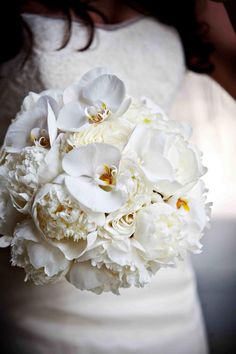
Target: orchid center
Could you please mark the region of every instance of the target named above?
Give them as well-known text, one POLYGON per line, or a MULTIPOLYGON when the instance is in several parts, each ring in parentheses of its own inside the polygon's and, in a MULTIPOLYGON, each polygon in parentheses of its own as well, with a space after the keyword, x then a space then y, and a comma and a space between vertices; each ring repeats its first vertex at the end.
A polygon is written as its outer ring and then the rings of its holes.
POLYGON ((107 119, 111 112, 107 107, 107 105, 103 102, 98 106, 92 106, 88 107, 85 109, 85 113, 88 118, 89 123, 92 124, 98 124, 102 122, 106 119, 107 119))
POLYGON ((105 164, 102 166, 103 167, 98 169, 98 183, 99 187, 108 192, 112 190, 116 184, 117 170, 118 169, 114 166, 109 166, 106 164, 105 164))
POLYGON ((45 148, 50 148, 50 141, 48 133, 45 129, 35 128, 31 130, 30 135, 30 141, 37 146, 45 148))
POLYGON ((190 211, 190 206, 189 208, 188 201, 186 199, 180 198, 179 198, 176 203, 177 210, 178 209, 182 208, 180 207, 184 208, 184 210, 188 212, 190 211))

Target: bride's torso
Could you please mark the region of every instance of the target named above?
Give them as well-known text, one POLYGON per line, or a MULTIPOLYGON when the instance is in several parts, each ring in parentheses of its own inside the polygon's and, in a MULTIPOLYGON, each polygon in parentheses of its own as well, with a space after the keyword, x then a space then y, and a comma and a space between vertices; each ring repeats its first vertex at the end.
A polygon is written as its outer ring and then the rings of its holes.
POLYGON ((22 68, 24 53, 2 67, 0 85, 0 102, 1 108, 0 119, 2 128, 1 139, 10 120, 19 109, 23 97, 30 91, 39 91, 50 88, 63 88, 81 77, 81 75, 96 66, 107 66, 126 82, 127 90, 130 95, 138 97, 144 95, 151 98, 164 109, 168 109, 181 82, 185 71, 183 53, 181 43, 175 30, 154 20, 140 16, 117 25, 96 25, 94 41, 86 51, 78 51, 87 43, 88 37, 87 29, 78 22, 73 22, 71 39, 69 43, 64 49, 58 50, 63 42, 65 26, 65 20, 25 13, 24 18, 30 26, 34 36, 34 46, 32 55, 28 59, 22 68))
MULTIPOLYGON (((7 256, 1 250, 0 267, 1 286, 3 290, 0 303, 9 309, 5 312, 9 323, 14 326, 18 337, 29 346, 30 337, 34 336, 34 353, 46 353, 55 352, 55 343, 59 343, 56 349, 57 353, 113 353, 176 353, 187 354, 191 348, 192 353, 204 354, 206 350, 200 312, 196 293, 194 276, 190 265, 187 261, 177 269, 162 269, 153 280, 152 284, 144 289, 134 289, 124 290, 119 298, 110 294, 99 296, 90 293, 78 291, 65 282, 43 287, 23 283, 23 271, 9 268, 7 256)), ((166 110, 170 108, 171 103, 181 83, 185 70, 182 46, 176 31, 149 18, 142 17, 126 22, 121 25, 97 26, 94 41, 89 49, 82 52, 78 51, 87 41, 86 29, 77 22, 73 22, 72 37, 68 46, 61 50, 56 50, 62 43, 65 22, 63 20, 28 14, 23 16, 34 33, 35 43, 32 55, 24 66, 20 69, 21 56, 3 66, 2 73, 0 101, 1 111, 0 115, 1 126, 6 128, 17 111, 24 96, 30 91, 39 91, 51 88, 62 88, 79 78, 85 72, 96 66, 107 66, 125 80, 128 94, 138 97, 144 95, 152 99, 166 110)))

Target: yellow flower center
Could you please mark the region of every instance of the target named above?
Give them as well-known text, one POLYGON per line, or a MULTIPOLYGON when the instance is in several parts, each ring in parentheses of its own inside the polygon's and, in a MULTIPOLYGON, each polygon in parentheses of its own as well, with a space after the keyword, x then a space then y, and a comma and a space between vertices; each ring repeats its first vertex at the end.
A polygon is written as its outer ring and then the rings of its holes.
POLYGON ((33 143, 37 146, 38 146, 48 149, 46 148, 50 148, 50 140, 47 131, 43 129, 43 130, 39 131, 41 132, 37 134, 37 132, 35 135, 35 132, 31 131, 30 135, 30 139, 32 143, 33 143))
POLYGON ((110 111, 107 107, 105 103, 103 101, 100 108, 93 107, 90 109, 88 109, 86 113, 90 124, 98 124, 102 122, 109 116, 110 112, 110 111))
POLYGON ((184 209, 184 210, 189 212, 190 210, 190 206, 189 208, 188 201, 186 199, 180 198, 179 198, 176 203, 177 210, 178 208, 179 210, 182 206, 184 209))
POLYGON ((117 171, 116 167, 111 167, 105 164, 104 163, 104 168, 103 172, 99 177, 100 180, 104 182, 104 184, 100 185, 99 185, 103 190, 107 191, 111 191, 114 186, 116 183, 116 179, 117 171))

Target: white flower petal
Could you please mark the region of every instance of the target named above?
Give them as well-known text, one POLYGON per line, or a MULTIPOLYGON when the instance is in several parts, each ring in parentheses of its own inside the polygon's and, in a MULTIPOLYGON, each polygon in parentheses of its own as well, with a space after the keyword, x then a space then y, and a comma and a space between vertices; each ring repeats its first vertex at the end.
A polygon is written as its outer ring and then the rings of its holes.
POLYGON ((30 261, 34 268, 38 269, 43 268, 45 269, 45 273, 50 277, 55 275, 64 270, 68 267, 69 263, 67 259, 65 259, 64 255, 58 248, 53 246, 45 241, 41 243, 29 243, 27 246, 28 253, 30 261))
POLYGON ((82 89, 82 94, 83 98, 87 100, 89 104, 93 104, 97 102, 104 102, 107 106, 112 112, 116 112, 121 104, 125 97, 125 87, 123 82, 119 78, 114 75, 109 75, 105 74, 100 76, 94 80, 89 84, 82 89))
POLYGON ((50 142, 51 147, 56 139, 57 135, 57 127, 56 118, 51 106, 48 101, 47 105, 48 113, 47 119, 48 131, 50 142))
POLYGON ((44 159, 44 160, 40 166, 38 171, 38 175, 39 183, 45 183, 43 184, 50 182, 56 178, 62 171, 61 161, 60 146, 59 144, 55 143, 52 147, 47 153, 44 159))
POLYGON ((125 202, 127 198, 125 194, 120 191, 115 191, 107 192, 103 190, 92 181, 90 180, 85 181, 83 178, 74 178, 69 176, 65 178, 65 185, 68 191, 74 199, 81 203, 88 208, 95 212, 111 212, 116 210, 120 208, 125 202))
POLYGON ((4 143, 4 147, 6 151, 19 152, 23 148, 33 144, 30 140, 30 133, 32 129, 36 127, 41 128, 46 128, 47 122, 47 112, 46 108, 42 104, 38 104, 39 100, 36 105, 32 110, 23 112, 9 127, 5 137, 4 143))
POLYGON ((104 74, 109 74, 109 72, 107 68, 101 67, 97 67, 85 73, 77 83, 73 84, 66 88, 63 94, 63 99, 65 104, 74 101, 74 102, 79 101, 80 96, 81 88, 88 84, 96 78, 104 74))
POLYGON ((95 152, 95 148, 94 144, 90 144, 76 149, 74 149, 65 155, 62 161, 62 167, 65 172, 71 176, 76 177, 81 176, 79 175, 91 176, 94 174, 93 163, 94 156, 95 152))
POLYGON ((123 101, 118 109, 112 116, 112 118, 121 117, 128 109, 130 105, 132 100, 131 98, 127 98, 127 99, 123 101))
POLYGON ((57 126, 60 130, 65 131, 75 132, 79 131, 82 126, 87 122, 87 119, 79 103, 77 102, 72 102, 67 104, 60 110, 60 111, 58 115, 57 124, 57 126))
POLYGON ((72 239, 68 239, 59 241, 55 240, 51 241, 52 243, 53 244, 60 249, 60 250, 64 255, 66 259, 71 260, 78 258, 83 253, 87 246, 87 242, 84 240, 79 240, 76 242, 72 239))
POLYGON ((105 289, 113 291, 113 288, 117 288, 117 284, 115 287, 115 283, 117 283, 117 280, 113 274, 113 273, 108 270, 104 267, 101 270, 96 267, 92 266, 90 262, 83 262, 79 263, 75 262, 72 266, 66 277, 68 281, 72 284, 77 288, 81 290, 89 290, 99 294, 105 289))
POLYGON ((12 239, 14 239, 10 236, 4 236, 0 237, 0 248, 5 248, 11 245, 12 239))

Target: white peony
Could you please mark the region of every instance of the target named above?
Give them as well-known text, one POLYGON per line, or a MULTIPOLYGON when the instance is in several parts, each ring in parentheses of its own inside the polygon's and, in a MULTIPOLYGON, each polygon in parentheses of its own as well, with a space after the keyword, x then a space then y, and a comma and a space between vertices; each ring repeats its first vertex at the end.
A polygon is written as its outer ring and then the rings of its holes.
POLYGON ((194 240, 195 252, 200 251, 201 247, 199 240, 200 236, 198 228, 194 224, 187 222, 183 216, 176 211, 177 210, 164 202, 150 205, 139 212, 136 219, 136 230, 133 238, 141 244, 145 251, 140 253, 146 263, 155 262, 158 264, 170 265, 175 263, 177 259, 181 259, 185 256, 188 249, 192 250, 193 246, 192 240, 194 240))
POLYGON ((38 175, 40 167, 44 160, 48 150, 38 147, 26 147, 18 154, 8 154, 6 158, 4 166, 1 167, 5 169, 5 187, 9 192, 13 205, 18 211, 25 214, 30 213, 30 209, 36 192, 39 186, 39 175, 38 175))
POLYGON ((139 123, 136 127, 125 149, 125 153, 138 163, 149 181, 153 184, 153 189, 162 194, 165 198, 170 196, 187 184, 195 182, 203 175, 205 171, 200 161, 200 157, 197 151, 180 135, 175 134, 143 125, 139 123))
POLYGON ((74 262, 71 268, 66 277, 68 281, 72 284, 77 288, 81 290, 88 290, 98 294, 109 291, 115 294, 119 294, 118 290, 121 284, 121 280, 117 276, 117 274, 106 268, 105 264, 100 268, 94 265, 94 266, 88 261, 84 262, 74 262))
POLYGON ((97 227, 95 223, 89 220, 89 219, 85 212, 81 210, 80 206, 72 199, 63 186, 55 184, 47 184, 41 188, 35 197, 35 199, 32 210, 34 221, 38 229, 45 239, 49 241, 53 245, 60 249, 68 260, 77 259, 96 239, 96 231, 97 227))
POLYGON ((31 220, 27 220, 17 225, 12 242, 11 255, 11 259, 12 265, 24 268, 26 275, 25 280, 33 280, 36 285, 41 285, 57 281, 65 275, 69 269, 70 263, 65 257, 59 248, 55 247, 41 237, 31 220))

